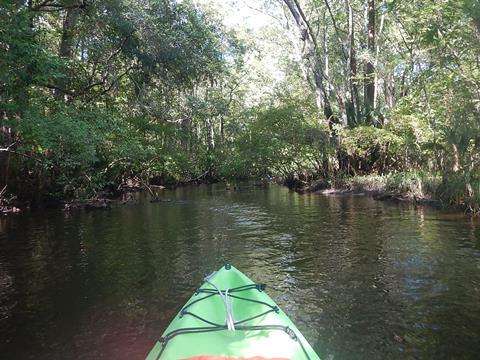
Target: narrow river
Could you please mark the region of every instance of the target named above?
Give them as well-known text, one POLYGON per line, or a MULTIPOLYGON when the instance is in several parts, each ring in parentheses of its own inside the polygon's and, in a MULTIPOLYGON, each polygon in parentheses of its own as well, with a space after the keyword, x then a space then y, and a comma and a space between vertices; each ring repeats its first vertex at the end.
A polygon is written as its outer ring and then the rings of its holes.
POLYGON ((434 209, 380 202, 365 197, 325 197, 317 195, 299 195, 277 186, 261 188, 245 185, 236 191, 226 191, 224 185, 189 187, 164 193, 171 202, 151 203, 145 199, 138 203, 104 211, 66 213, 56 210, 0 218, 0 357, 4 359, 142 359, 206 273, 216 269, 226 262, 231 262, 255 281, 268 284, 267 291, 291 318, 323 359, 478 358, 480 351, 480 222, 434 209))

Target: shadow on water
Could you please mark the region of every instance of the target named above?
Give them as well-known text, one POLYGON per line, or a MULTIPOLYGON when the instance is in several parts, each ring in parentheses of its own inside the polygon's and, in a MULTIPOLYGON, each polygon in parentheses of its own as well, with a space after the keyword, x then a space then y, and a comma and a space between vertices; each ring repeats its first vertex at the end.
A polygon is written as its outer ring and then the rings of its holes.
POLYGON ((351 197, 332 198, 314 195, 299 195, 277 186, 262 188, 243 186, 237 191, 226 191, 222 185, 181 188, 167 193, 170 202, 152 203, 144 198, 139 205, 116 208, 108 211, 67 213, 52 211, 0 219, 0 351, 3 359, 142 359, 205 274, 229 260, 252 278, 269 285, 268 292, 291 317, 321 356, 329 359, 438 358, 476 358, 479 352, 480 296, 480 224, 463 217, 453 216, 433 209, 377 202, 369 198, 351 197))

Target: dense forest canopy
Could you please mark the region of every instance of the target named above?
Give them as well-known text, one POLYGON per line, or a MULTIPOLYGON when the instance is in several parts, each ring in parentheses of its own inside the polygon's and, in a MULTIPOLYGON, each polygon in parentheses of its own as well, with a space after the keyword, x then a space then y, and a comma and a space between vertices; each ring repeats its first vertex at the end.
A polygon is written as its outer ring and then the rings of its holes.
POLYGON ((3 198, 14 195, 25 200, 88 198, 106 190, 114 191, 131 178, 146 184, 164 184, 188 181, 277 177, 294 186, 315 181, 332 187, 342 179, 367 175, 395 179, 391 186, 426 188, 437 198, 478 212, 480 203, 480 3, 475 0, 285 0, 245 1, 183 0, 0 0, 0 108, 2 143, 0 176, 3 198))

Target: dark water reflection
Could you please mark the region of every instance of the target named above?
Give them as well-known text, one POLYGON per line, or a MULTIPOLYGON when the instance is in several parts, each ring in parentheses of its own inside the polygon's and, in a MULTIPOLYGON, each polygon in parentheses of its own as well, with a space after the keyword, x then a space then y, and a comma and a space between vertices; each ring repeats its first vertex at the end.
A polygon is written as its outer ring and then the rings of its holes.
POLYGON ((321 356, 328 359, 439 358, 477 358, 480 351, 480 224, 463 217, 452 217, 440 211, 378 202, 367 198, 328 198, 312 195, 299 195, 275 186, 265 189, 244 186, 240 191, 228 192, 220 185, 179 189, 165 194, 173 202, 150 204, 147 200, 141 204, 100 212, 66 214, 58 211, 0 219, 0 354, 2 359, 142 359, 174 315, 201 281, 203 274, 229 261, 257 281, 269 284, 269 293, 291 317, 321 356))

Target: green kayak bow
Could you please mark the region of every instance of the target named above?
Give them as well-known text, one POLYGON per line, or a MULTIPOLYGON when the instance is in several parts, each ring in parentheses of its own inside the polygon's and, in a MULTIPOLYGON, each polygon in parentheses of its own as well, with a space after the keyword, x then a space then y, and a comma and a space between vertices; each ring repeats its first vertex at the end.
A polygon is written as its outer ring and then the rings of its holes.
POLYGON ((218 271, 205 278, 205 282, 194 294, 170 324, 148 355, 146 360, 209 359, 308 359, 313 360, 319 358, 307 341, 288 317, 264 291, 265 285, 253 283, 248 277, 234 267, 227 264, 218 271))

